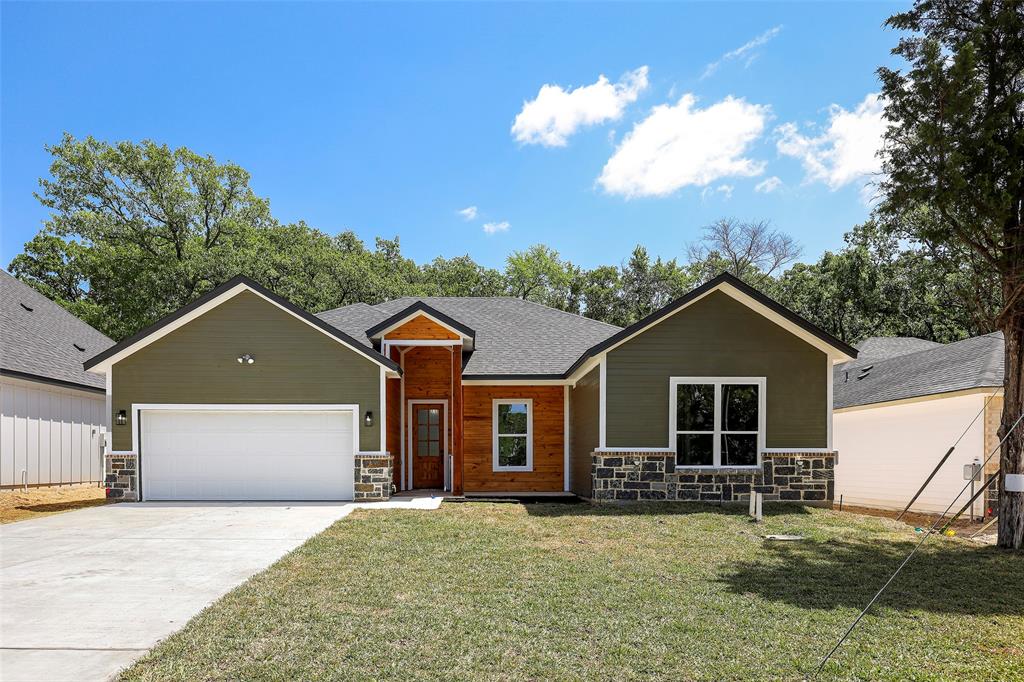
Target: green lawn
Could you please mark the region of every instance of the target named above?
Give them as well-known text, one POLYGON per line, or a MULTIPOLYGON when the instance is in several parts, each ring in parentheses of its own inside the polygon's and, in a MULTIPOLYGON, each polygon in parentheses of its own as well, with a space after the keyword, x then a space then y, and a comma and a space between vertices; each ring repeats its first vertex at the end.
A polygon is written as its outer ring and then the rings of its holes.
MULTIPOLYGON (((763 525, 751 524, 739 510, 683 505, 596 507, 590 505, 451 503, 436 511, 359 511, 336 524, 216 603, 124 674, 123 680, 256 680, 489 679, 494 680, 803 679, 918 538, 911 528, 888 520, 799 507, 772 507, 763 525), (762 533, 800 533, 810 538, 802 543, 764 543, 762 533)), ((929 541, 831 663, 822 679, 1024 680, 1024 556, 938 536, 929 541)))

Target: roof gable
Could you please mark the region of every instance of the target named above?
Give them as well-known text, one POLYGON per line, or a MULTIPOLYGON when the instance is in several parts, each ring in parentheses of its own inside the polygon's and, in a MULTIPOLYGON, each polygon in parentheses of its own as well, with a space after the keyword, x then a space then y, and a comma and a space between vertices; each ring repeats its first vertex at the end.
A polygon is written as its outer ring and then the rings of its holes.
POLYGON ((427 320, 437 327, 448 331, 451 335, 448 339, 462 339, 467 349, 472 349, 476 335, 475 330, 462 322, 442 312, 420 300, 394 314, 366 330, 366 335, 372 339, 386 337, 392 332, 419 318, 427 320))
POLYGON ((312 328, 359 353, 390 371, 401 371, 396 363, 358 341, 342 331, 272 292, 246 277, 238 276, 114 346, 86 361, 85 369, 92 371, 102 371, 141 348, 159 339, 242 292, 249 291, 286 311, 312 328))

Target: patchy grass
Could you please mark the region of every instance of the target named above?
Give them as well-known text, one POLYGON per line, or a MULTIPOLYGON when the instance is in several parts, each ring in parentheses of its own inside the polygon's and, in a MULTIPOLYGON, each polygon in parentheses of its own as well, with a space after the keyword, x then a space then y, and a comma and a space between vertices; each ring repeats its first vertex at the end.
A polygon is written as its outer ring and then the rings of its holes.
POLYGON ((0 525, 48 515, 106 504, 105 489, 83 484, 74 486, 29 488, 27 492, 17 489, 0 491, 0 525))
MULTIPOLYGON (((217 602, 122 675, 124 680, 317 680, 340 679, 641 680, 804 679, 918 538, 907 526, 889 520, 811 508, 771 508, 763 525, 752 525, 740 512, 714 507, 655 504, 629 507, 578 505, 451 503, 436 511, 360 511, 339 522, 217 602), (768 533, 802 533, 808 541, 765 543, 759 536, 768 533)), ((903 680, 1024 679, 1024 556, 937 536, 930 540, 827 668, 823 679, 903 680)))

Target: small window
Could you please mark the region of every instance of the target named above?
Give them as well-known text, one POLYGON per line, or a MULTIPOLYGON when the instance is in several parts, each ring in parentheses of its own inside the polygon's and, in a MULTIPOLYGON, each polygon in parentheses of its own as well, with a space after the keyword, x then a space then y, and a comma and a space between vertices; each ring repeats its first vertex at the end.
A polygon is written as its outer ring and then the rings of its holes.
POLYGON ((759 465, 759 454, 762 446, 765 380, 759 378, 671 378, 670 383, 670 404, 671 420, 670 447, 675 447, 678 467, 751 467, 759 465))
POLYGON ((532 439, 532 399, 495 399, 493 403, 493 471, 532 471, 533 458, 532 439))

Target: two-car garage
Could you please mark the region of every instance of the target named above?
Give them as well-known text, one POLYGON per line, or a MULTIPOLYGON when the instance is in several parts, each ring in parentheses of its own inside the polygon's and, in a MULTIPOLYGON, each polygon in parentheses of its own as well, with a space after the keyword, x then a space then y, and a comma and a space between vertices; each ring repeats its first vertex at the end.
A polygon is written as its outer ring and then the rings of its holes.
POLYGON ((348 500, 353 498, 354 458, 354 410, 311 410, 301 407, 280 406, 257 409, 216 406, 205 409, 181 409, 177 407, 153 406, 138 410, 140 425, 140 474, 142 499, 155 500, 348 500))

